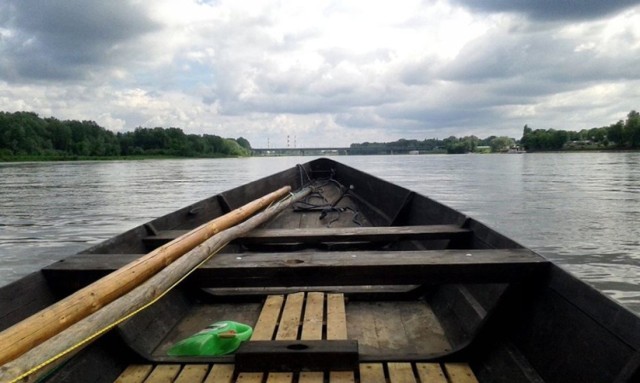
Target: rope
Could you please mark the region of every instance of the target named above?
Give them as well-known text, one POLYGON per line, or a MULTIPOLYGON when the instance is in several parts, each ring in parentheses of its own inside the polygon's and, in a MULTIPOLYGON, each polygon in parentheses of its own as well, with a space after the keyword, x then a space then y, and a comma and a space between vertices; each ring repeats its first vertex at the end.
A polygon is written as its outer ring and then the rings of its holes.
MULTIPOLYGON (((131 318, 156 303, 182 282, 197 269, 208 261, 226 246, 227 242, 209 255, 170 286, 154 298, 137 309, 115 321, 85 338, 72 346, 34 367, 10 381, 10 383, 15 383, 23 379, 71 353, 83 347, 109 331, 123 322, 131 318)), ((295 194, 291 192, 287 196, 276 202, 277 206, 290 199, 295 198, 295 194)), ((272 202, 264 211, 268 210, 274 204, 272 202)))
POLYGON ((213 252, 205 259, 189 271, 173 284, 164 291, 150 301, 139 308, 101 329, 79 342, 31 369, 14 379, 9 382, 14 383, 36 372, 44 367, 69 354, 81 348, 96 339, 123 322, 131 318, 157 302, 183 281, 197 269, 209 260, 221 250, 225 246, 221 246, 220 249, 213 252))

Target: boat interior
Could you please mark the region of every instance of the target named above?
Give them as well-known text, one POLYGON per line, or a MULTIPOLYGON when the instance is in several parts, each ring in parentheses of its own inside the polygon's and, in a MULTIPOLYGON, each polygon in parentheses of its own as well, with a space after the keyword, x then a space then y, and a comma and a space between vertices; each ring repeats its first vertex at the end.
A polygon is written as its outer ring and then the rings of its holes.
POLYGON ((101 381, 152 382, 487 382, 631 381, 638 377, 640 331, 627 332, 628 327, 640 330, 637 317, 541 256, 463 214, 426 197, 327 159, 319 159, 200 201, 49 266, 32 279, 46 295, 41 300, 55 300, 69 294, 204 223, 284 185, 310 186, 313 192, 264 225, 228 245, 156 303, 125 322, 59 369, 52 378, 94 381, 97 370, 101 381), (253 337, 234 354, 215 357, 177 357, 166 354, 171 345, 222 319, 249 324, 254 328, 253 337), (583 345, 579 354, 574 352, 576 341, 583 345))

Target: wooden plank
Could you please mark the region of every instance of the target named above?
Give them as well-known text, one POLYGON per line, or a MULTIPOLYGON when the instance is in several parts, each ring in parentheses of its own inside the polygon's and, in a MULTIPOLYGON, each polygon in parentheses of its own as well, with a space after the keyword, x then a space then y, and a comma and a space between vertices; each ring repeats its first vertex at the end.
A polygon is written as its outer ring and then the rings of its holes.
POLYGON ((268 374, 267 383, 291 383, 293 380, 293 373, 289 372, 283 372, 273 373, 273 372, 268 374))
POLYGON ((257 287, 302 285, 306 286, 398 284, 482 283, 509 282, 519 280, 537 272, 544 272, 549 265, 548 261, 527 249, 487 249, 483 250, 432 250, 408 251, 329 252, 316 252, 253 254, 243 257, 218 256, 215 262, 211 262, 198 269, 190 279, 195 284, 205 287, 228 287, 232 286, 257 287))
POLYGON ((267 298, 261 312, 253 331, 252 340, 271 340, 275 331, 280 313, 281 308, 284 301, 284 296, 280 295, 269 295, 267 298))
POLYGON ((327 339, 347 339, 346 315, 344 298, 344 294, 340 293, 334 293, 330 294, 327 294, 327 339))
POLYGON ((357 342, 352 340, 283 340, 275 341, 252 341, 243 343, 235 353, 235 365, 239 371, 250 372, 268 371, 273 372, 305 371, 325 371, 330 369, 343 371, 357 368, 359 357, 357 342))
POLYGON ((420 226, 389 226, 367 227, 316 228, 280 229, 257 229, 237 241, 241 243, 294 243, 298 242, 309 243, 336 242, 352 242, 367 241, 380 242, 408 240, 447 239, 471 235, 471 230, 453 225, 422 225, 420 226))
POLYGON ((305 340, 322 339, 324 304, 324 293, 316 292, 309 292, 307 296, 301 339, 305 340))
MULTIPOLYGON (((384 372, 384 367, 382 363, 363 363, 359 365, 360 377, 360 383, 387 383, 384 372)), ((429 382, 424 380, 423 380, 423 382, 429 382)))
POLYGON ((240 373, 237 378, 236 383, 262 383, 263 381, 264 374, 262 373, 256 373, 252 372, 246 373, 247 372, 243 373, 240 373))
POLYGON ((389 373, 390 381, 392 383, 416 383, 412 367, 410 363, 388 363, 387 365, 389 373))
MULTIPOLYGON (((278 322, 280 316, 280 312, 284 301, 284 296, 280 295, 269 295, 265 301, 261 312, 254 328, 254 330, 251 341, 270 340, 273 338, 278 322)), ((264 375, 261 373, 252 373, 243 372, 238 375, 237 383, 262 383, 264 375)))
POLYGON ((329 382, 332 383, 355 383, 355 380, 354 373, 350 371, 331 371, 329 374, 329 382))
MULTIPOLYGON (((346 312, 344 298, 344 294, 340 293, 327 294, 327 339, 347 339, 346 312)), ((355 382, 355 377, 353 371, 330 371, 330 383, 351 383, 355 382)))
POLYGON ((275 340, 293 340, 297 339, 304 300, 304 292, 288 294, 276 336, 275 340))
POLYGON ((419 377, 422 382, 437 383, 448 383, 443 371, 439 364, 435 363, 416 363, 416 367, 419 377))
POLYGON ((298 383, 323 383, 324 381, 324 373, 322 372, 301 372, 299 376, 298 383))
MULTIPOLYGON (((246 244, 307 243, 307 244, 329 242, 359 242, 363 241, 374 242, 391 242, 403 240, 424 240, 457 239, 471 236, 472 231, 466 228, 462 228, 456 225, 422 225, 418 226, 388 226, 366 227, 301 228, 281 229, 257 229, 234 242, 246 244)), ((181 230, 160 231, 157 235, 147 236, 143 240, 147 246, 154 248, 163 245, 185 233, 181 230)))
POLYGON ((193 383, 202 382, 206 375, 209 370, 209 365, 205 364, 186 364, 183 368, 174 383, 193 383))
MULTIPOLYGON (((543 272, 549 265, 548 261, 527 249, 509 249, 451 250, 390 251, 326 252, 301 252, 261 254, 253 253, 242 256, 235 254, 220 254, 212 261, 196 270, 190 278, 191 282, 203 287, 263 287, 289 285, 308 286, 398 284, 481 283, 518 281, 534 272, 543 272)), ((46 269, 47 276, 55 283, 64 283, 79 278, 84 278, 93 270, 92 259, 86 258, 80 263, 68 262, 58 263, 46 269)), ((103 273, 109 268, 119 266, 118 255, 110 255, 108 265, 104 258, 95 260, 103 273)))
MULTIPOLYGON (((276 340, 293 340, 297 339, 298 332, 304 299, 304 292, 300 292, 287 295, 285 304, 280 321, 276 336, 276 340)), ((293 380, 293 374, 290 372, 270 372, 267 377, 267 383, 291 383, 293 380)))
POLYGON ((151 373, 143 383, 172 383, 177 376, 180 371, 181 366, 177 364, 162 364, 155 367, 151 373))
POLYGON ((475 376, 468 364, 464 363, 447 363, 443 365, 445 370, 448 376, 451 383, 479 383, 475 376))
POLYGON ((215 364, 211 369, 209 374, 203 383, 231 383, 233 377, 234 371, 234 365, 230 364, 215 364))
POLYGON ((142 383, 147 377, 153 368, 153 366, 149 364, 141 365, 136 364, 132 365, 129 365, 115 381, 115 383, 142 383))

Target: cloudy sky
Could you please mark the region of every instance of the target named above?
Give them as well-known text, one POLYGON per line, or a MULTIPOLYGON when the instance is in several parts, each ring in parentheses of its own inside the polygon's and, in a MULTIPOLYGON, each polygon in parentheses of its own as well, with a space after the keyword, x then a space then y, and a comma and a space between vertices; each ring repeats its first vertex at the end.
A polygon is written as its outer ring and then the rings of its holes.
POLYGON ((479 136, 506 135, 520 139, 524 123, 534 127, 576 130, 606 125, 624 118, 631 109, 640 109, 640 0, 513 0, 371 1, 331 0, 323 1, 69 0, 3 0, 0 4, 0 111, 26 110, 63 119, 93 120, 112 131, 127 131, 139 126, 181 127, 187 133, 207 133, 230 137, 244 136, 256 147, 272 147, 295 146, 347 146, 353 142, 474 135, 479 136))

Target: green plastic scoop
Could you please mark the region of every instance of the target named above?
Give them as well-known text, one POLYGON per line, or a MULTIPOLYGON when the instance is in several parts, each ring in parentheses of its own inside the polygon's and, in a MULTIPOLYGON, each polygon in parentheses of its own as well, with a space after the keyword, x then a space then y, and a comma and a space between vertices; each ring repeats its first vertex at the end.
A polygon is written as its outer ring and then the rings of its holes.
POLYGON ((168 351, 168 355, 173 356, 215 356, 228 354, 235 351, 243 341, 249 340, 253 332, 252 327, 244 324, 231 321, 222 321, 211 324, 201 331, 173 345, 168 351))

